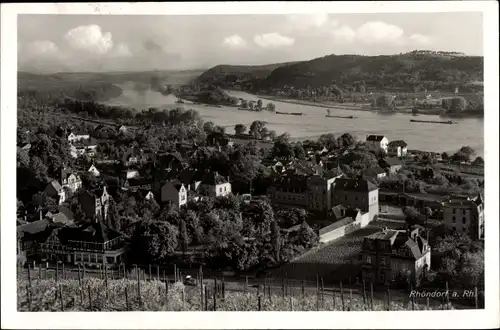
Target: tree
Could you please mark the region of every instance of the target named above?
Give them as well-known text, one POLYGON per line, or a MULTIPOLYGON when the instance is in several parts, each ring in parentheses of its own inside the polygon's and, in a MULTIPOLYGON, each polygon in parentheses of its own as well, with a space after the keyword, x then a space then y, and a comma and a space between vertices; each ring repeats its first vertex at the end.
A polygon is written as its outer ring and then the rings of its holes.
POLYGON ((444 161, 448 161, 450 158, 451 157, 447 154, 449 153, 443 152, 441 155, 442 160, 444 161))
POLYGON ((250 127, 249 133, 254 136, 254 138, 258 139, 262 138, 262 130, 265 126, 265 124, 261 121, 255 120, 257 121, 252 122, 251 126, 250 127))
POLYGON ((243 135, 247 129, 247 127, 245 125, 241 124, 236 124, 234 128, 236 136, 237 135, 243 135))
POLYGON ((288 160, 292 159, 295 155, 294 153, 294 149, 290 143, 289 143, 287 138, 286 133, 277 138, 274 143, 274 145, 272 151, 272 155, 276 157, 281 158, 288 160))
POLYGON ((463 146, 458 152, 453 155, 452 160, 460 162, 470 162, 473 156, 475 156, 475 150, 468 146, 463 146))
POLYGON ((299 142, 294 145, 294 154, 296 158, 303 160, 306 158, 306 153, 301 143, 299 142))
POLYGON ((213 122, 209 121, 207 122, 205 122, 203 126, 203 131, 207 133, 210 133, 214 131, 215 126, 213 122))
POLYGON ((318 244, 319 238, 315 231, 310 227, 306 221, 304 221, 301 225, 299 230, 298 233, 298 240, 300 244, 301 245, 305 248, 307 249, 315 246, 318 244))
POLYGON ((422 224, 422 215, 416 208, 411 206, 408 206, 403 209, 403 213, 404 213, 406 217, 406 221, 408 225, 422 224))
POLYGON ((335 138, 334 134, 330 133, 326 134, 324 134, 319 137, 318 141, 321 146, 325 147, 330 150, 336 149, 338 147, 338 143, 336 138, 335 138))
POLYGON ((178 240, 181 251, 182 249, 182 251, 184 255, 187 250, 188 246, 190 242, 188 233, 186 223, 183 219, 180 220, 179 231, 179 238, 178 240))
POLYGON ((262 109, 262 107, 263 103, 261 99, 258 99, 257 104, 258 109, 262 109))
POLYGON ((281 247, 280 230, 279 225, 278 225, 276 220, 272 222, 271 227, 271 242, 273 249, 274 259, 275 257, 276 262, 280 262, 280 245, 281 247))
POLYGON ((243 99, 241 101, 241 107, 245 109, 247 109, 249 106, 248 101, 243 99))
POLYGON ((144 263, 161 263, 169 256, 173 254, 178 244, 178 239, 179 231, 177 227, 167 222, 157 221, 143 221, 138 222, 135 226, 131 239, 131 252, 137 262, 144 263))
POLYGON ((268 103, 266 107, 267 109, 267 110, 271 111, 275 111, 275 105, 272 103, 268 103))
POLYGON ((338 147, 345 149, 347 149, 354 145, 356 141, 356 140, 352 135, 348 133, 344 133, 338 138, 337 143, 338 147))
POLYGON ((484 166, 484 159, 482 157, 478 156, 472 163, 472 165, 479 166, 484 166))

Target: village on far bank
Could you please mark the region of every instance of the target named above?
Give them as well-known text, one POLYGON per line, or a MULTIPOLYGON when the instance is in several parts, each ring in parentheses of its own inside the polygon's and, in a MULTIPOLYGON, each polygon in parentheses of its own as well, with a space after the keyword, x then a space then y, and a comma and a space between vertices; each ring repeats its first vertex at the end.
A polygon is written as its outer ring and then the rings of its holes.
POLYGON ((278 136, 266 128, 265 123, 257 120, 248 128, 240 124, 235 126, 235 134, 227 134, 224 128, 209 122, 203 123, 195 111, 178 109, 167 111, 149 110, 116 123, 80 120, 64 124, 70 112, 81 114, 81 108, 100 120, 112 117, 103 110, 92 110, 96 105, 82 102, 81 106, 65 103, 59 122, 46 119, 59 111, 37 112, 39 105, 25 108, 18 127, 17 174, 17 254, 20 267, 63 264, 68 268, 84 266, 90 268, 159 265, 170 271, 174 263, 180 267, 197 269, 201 265, 207 269, 257 275, 295 265, 288 275, 298 279, 314 277, 322 269, 328 269, 323 278, 356 278, 377 284, 410 282, 414 285, 430 285, 457 284, 482 285, 484 278, 484 161, 467 145, 450 155, 414 150, 403 140, 394 140, 380 132, 359 141, 349 134, 325 134, 315 141, 291 142, 287 133, 278 136))

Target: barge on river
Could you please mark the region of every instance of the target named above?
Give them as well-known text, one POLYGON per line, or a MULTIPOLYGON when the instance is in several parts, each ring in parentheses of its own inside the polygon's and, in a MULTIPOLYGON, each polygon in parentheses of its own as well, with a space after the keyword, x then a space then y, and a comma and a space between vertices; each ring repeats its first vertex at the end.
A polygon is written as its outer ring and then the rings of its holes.
POLYGON ((284 115, 290 115, 301 116, 304 114, 301 112, 297 113, 293 112, 292 113, 286 112, 280 112, 276 111, 275 113, 277 114, 284 115))
POLYGON ((452 120, 446 121, 436 121, 424 120, 420 120, 410 119, 410 122, 427 123, 444 124, 455 124, 458 122, 450 121, 452 120))
POLYGON ((354 119, 358 117, 350 116, 343 116, 329 115, 325 115, 325 117, 332 118, 337 118, 350 119, 354 119))

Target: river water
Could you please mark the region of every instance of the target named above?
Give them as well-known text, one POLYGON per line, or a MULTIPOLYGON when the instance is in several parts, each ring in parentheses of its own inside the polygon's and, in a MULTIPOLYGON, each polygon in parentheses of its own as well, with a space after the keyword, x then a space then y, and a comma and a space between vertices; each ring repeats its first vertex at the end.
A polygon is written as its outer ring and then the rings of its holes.
MULTIPOLYGON (((197 110, 205 121, 213 121, 216 125, 226 126, 228 132, 232 132, 234 125, 240 123, 249 126, 255 120, 267 121, 266 126, 279 134, 287 132, 295 139, 315 138, 326 133, 332 133, 338 136, 344 133, 350 133, 360 139, 365 139, 366 135, 373 134, 385 135, 389 140, 405 140, 408 144, 408 148, 438 152, 454 152, 465 144, 476 150, 477 156, 484 156, 484 120, 480 118, 462 118, 452 119, 459 123, 453 125, 410 122, 410 119, 445 120, 436 115, 421 115, 415 118, 410 114, 382 114, 375 112, 338 109, 330 107, 332 115, 349 116, 355 116, 357 119, 325 118, 325 108, 272 101, 275 105, 277 111, 288 112, 303 112, 304 116, 294 116, 280 115, 265 111, 259 112, 244 111, 229 107, 216 108, 202 105, 184 104, 184 108, 197 110)), ((120 86, 123 90, 123 95, 106 103, 127 106, 139 109, 155 107, 160 109, 178 106, 175 96, 164 96, 157 92, 149 91, 139 94, 128 83, 120 86)), ((230 95, 248 100, 258 101, 258 97, 244 92, 236 91, 228 91, 230 95)), ((263 100, 264 105, 269 101, 263 100)))

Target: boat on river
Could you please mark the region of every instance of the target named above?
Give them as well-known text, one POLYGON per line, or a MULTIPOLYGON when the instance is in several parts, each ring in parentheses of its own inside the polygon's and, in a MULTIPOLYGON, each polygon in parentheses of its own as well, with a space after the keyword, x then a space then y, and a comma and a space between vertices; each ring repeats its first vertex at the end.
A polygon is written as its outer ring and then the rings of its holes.
POLYGON ((327 109, 327 115, 326 113, 325 117, 330 118, 335 118, 352 119, 356 118, 358 117, 350 116, 343 116, 335 115, 331 115, 331 109, 327 109))
POLYGON ((301 112, 297 113, 293 112, 292 113, 286 112, 280 112, 276 111, 275 113, 277 114, 284 115, 292 115, 301 116, 304 114, 301 112))
POLYGON ((450 121, 452 120, 446 121, 436 121, 424 120, 420 120, 410 119, 410 122, 427 123, 444 124, 455 124, 458 122, 450 121))

